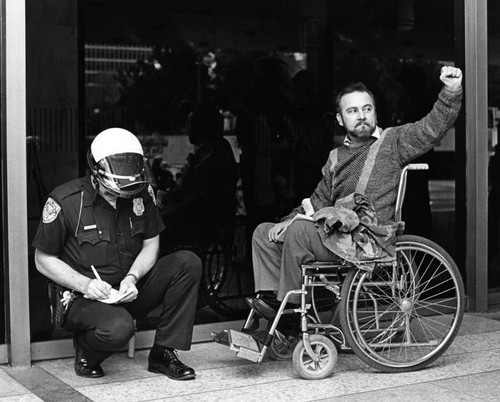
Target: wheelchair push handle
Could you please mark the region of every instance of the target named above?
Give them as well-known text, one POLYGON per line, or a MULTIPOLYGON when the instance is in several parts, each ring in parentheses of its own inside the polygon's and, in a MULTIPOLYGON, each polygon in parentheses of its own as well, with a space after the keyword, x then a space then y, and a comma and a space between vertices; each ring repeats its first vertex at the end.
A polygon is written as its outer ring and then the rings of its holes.
POLYGON ((405 166, 402 170, 400 178, 397 197, 396 201, 395 212, 395 221, 400 222, 402 218, 402 206, 406 190, 407 174, 408 170, 428 170, 429 168, 428 163, 415 163, 413 164, 409 164, 405 166))
POLYGON ((407 169, 410 170, 427 170, 429 169, 429 165, 426 163, 413 163, 415 164, 411 164, 407 165, 407 169))

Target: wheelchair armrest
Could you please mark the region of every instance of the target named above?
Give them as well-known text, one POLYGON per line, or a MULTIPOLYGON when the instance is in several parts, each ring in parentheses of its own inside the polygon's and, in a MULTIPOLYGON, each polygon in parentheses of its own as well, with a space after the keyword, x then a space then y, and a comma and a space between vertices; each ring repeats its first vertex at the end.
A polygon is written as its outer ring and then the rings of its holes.
POLYGON ((353 266, 349 263, 340 259, 336 261, 315 261, 310 263, 302 264, 301 267, 304 275, 307 271, 311 274, 316 274, 320 273, 325 274, 338 274, 340 270, 347 270, 353 266))
POLYGON ((403 234, 404 234, 405 226, 405 222, 403 221, 399 221, 398 224, 398 226, 396 230, 396 235, 399 236, 403 234))

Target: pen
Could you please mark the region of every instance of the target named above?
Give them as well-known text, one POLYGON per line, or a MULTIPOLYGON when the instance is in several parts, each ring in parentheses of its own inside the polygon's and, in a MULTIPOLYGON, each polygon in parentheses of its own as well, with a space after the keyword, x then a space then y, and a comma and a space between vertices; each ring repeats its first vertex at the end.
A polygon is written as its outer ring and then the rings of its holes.
POLYGON ((97 271, 93 265, 91 265, 91 268, 95 276, 98 281, 102 282, 101 278, 98 273, 97 271))

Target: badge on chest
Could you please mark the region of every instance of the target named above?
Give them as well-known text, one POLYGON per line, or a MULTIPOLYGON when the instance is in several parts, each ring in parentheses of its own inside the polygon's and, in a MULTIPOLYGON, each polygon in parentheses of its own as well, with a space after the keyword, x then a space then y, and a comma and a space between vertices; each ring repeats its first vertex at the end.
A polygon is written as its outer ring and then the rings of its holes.
POLYGON ((142 197, 140 198, 134 198, 133 201, 133 211, 136 216, 142 216, 145 210, 144 203, 142 197))

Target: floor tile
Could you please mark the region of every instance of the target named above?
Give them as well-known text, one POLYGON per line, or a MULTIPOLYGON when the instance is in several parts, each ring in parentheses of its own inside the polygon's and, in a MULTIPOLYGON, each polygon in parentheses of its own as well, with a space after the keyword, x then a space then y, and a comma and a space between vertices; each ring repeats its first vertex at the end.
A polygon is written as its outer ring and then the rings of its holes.
POLYGON ((10 368, 7 366, 0 366, 0 398, 6 397, 19 396, 25 395, 31 393, 8 374, 6 370, 10 368))
POLYGON ((43 400, 39 398, 36 395, 32 394, 26 394, 24 395, 18 395, 14 396, 0 397, 0 402, 39 402, 43 400))
POLYGON ((491 331, 500 331, 500 321, 481 316, 474 314, 465 314, 459 331, 460 335, 472 334, 476 334, 491 331))
POLYGON ((457 378, 442 380, 434 383, 435 385, 440 387, 480 398, 485 401, 498 401, 500 393, 500 370, 457 378))
MULTIPOLYGON (((375 401, 380 402, 427 402, 431 401, 448 402, 479 402, 484 400, 482 399, 473 397, 469 395, 453 390, 441 388, 430 383, 423 383, 423 384, 383 389, 384 390, 362 393, 358 393, 351 395, 343 396, 335 398, 335 402, 371 402, 375 401)), ((325 401, 330 400, 327 397, 325 401)))
POLYGON ((272 362, 267 356, 260 364, 241 359, 227 347, 210 342, 193 344, 191 351, 179 352, 180 359, 197 370, 197 379, 192 381, 173 381, 162 375, 147 372, 147 358, 150 350, 138 350, 134 359, 128 359, 125 353, 117 353, 102 364, 107 376, 100 379, 87 379, 76 376, 73 369, 73 358, 38 362, 32 370, 23 378, 22 370, 17 372, 18 384, 9 375, 11 368, 0 368, 0 402, 13 401, 57 400, 72 401, 72 396, 98 402, 114 401, 219 401, 236 400, 240 402, 253 401, 299 401, 338 400, 346 402, 355 401, 402 401, 490 401, 497 400, 500 393, 500 321, 476 314, 466 314, 459 335, 443 356, 426 369, 417 372, 390 374, 384 374, 368 366, 353 354, 340 354, 336 368, 330 377, 320 381, 308 381, 301 378, 296 372, 291 361, 272 362), (41 396, 51 394, 51 387, 55 387, 55 395, 59 392, 57 399, 49 399, 41 396), (33 388, 41 398, 29 391, 33 388), (45 383, 39 382, 49 378, 45 383))
POLYGON ((42 400, 46 402, 58 402, 62 401, 83 402, 88 401, 88 399, 58 379, 39 367, 34 366, 32 367, 27 367, 5 368, 6 372, 16 381, 42 400))
POLYGON ((494 320, 500 321, 500 310, 496 311, 492 311, 484 313, 475 313, 477 316, 494 320))
POLYGON ((468 353, 472 351, 476 352, 494 349, 498 347, 500 336, 500 331, 496 331, 494 332, 487 332, 479 334, 472 334, 460 336, 457 336, 445 353, 445 355, 459 354, 464 353, 468 353))
MULTIPOLYGON (((145 379, 81 387, 77 390, 92 400, 107 401, 122 399, 129 401, 162 400, 175 397, 179 400, 239 400, 250 401, 275 400, 296 400, 307 401, 344 396, 436 381, 477 374, 486 371, 500 370, 500 349, 492 351, 475 352, 444 357, 430 368, 412 373, 387 374, 381 373, 364 365, 360 365, 356 356, 343 356, 339 361, 339 367, 331 377, 320 381, 305 381, 298 376, 290 362, 278 362, 268 361, 263 363, 202 370, 195 381, 179 382, 170 380, 162 376, 157 376, 145 379), (345 369, 354 362, 351 369, 345 369)), ((441 393, 446 394, 449 390, 445 390, 441 393)))

